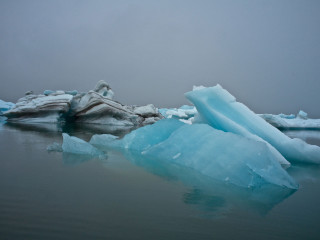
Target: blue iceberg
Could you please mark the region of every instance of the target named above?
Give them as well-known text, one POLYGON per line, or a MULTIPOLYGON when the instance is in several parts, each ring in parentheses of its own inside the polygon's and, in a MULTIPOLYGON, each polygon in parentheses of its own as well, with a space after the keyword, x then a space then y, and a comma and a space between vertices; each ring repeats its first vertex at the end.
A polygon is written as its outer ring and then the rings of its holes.
POLYGON ((79 154, 83 155, 87 155, 98 156, 99 158, 103 158, 105 157, 105 153, 96 148, 89 143, 81 139, 76 137, 70 136, 66 133, 64 133, 62 134, 63 138, 62 151, 66 153, 79 154))
POLYGON ((206 123, 215 128, 227 132, 231 132, 252 139, 262 139, 271 145, 276 149, 289 161, 315 163, 320 165, 320 147, 308 144, 299 139, 291 139, 279 130, 268 123, 243 104, 236 101, 235 97, 233 96, 219 85, 218 86, 198 89, 187 93, 185 95, 196 107, 199 115, 198 122, 206 123))
MULTIPOLYGON (((122 139, 118 140, 111 140, 110 145, 140 154, 142 158, 157 160, 180 165, 197 171, 206 176, 220 181, 224 181, 242 187, 258 187, 265 184, 273 184, 293 189, 299 187, 281 166, 266 143, 254 140, 238 135, 217 130, 206 124, 185 124, 178 120, 174 119, 164 119, 152 125, 140 128, 127 135, 122 139)), ((110 144, 106 140, 105 145, 110 144)))
POLYGON ((0 99, 0 122, 2 122, 6 121, 7 118, 3 116, 3 113, 9 110, 15 106, 15 104, 11 102, 6 102, 0 99))
MULTIPOLYGON (((195 107, 186 107, 174 112, 171 118, 161 120, 152 125, 139 128, 126 135, 121 139, 109 134, 94 135, 89 143, 77 138, 63 134, 63 140, 62 151, 80 154, 99 155, 103 154, 98 148, 103 146, 119 149, 125 153, 137 156, 142 162, 157 161, 162 164, 176 165, 195 171, 203 176, 229 184, 247 188, 261 188, 269 185, 273 185, 291 189, 297 189, 298 185, 281 165, 287 167, 291 164, 286 160, 314 163, 320 163, 320 148, 306 143, 298 139, 291 139, 257 115, 244 105, 236 101, 235 97, 218 85, 210 88, 196 88, 191 92, 186 93, 186 97, 193 103, 195 107), (196 114, 193 121, 187 124, 179 120, 185 116, 190 117, 185 113, 196 114)), ((138 110, 144 112, 146 108, 138 110)))
POLYGON ((0 99, 0 115, 2 115, 2 113, 9 110, 15 106, 15 104, 11 102, 6 102, 0 99))

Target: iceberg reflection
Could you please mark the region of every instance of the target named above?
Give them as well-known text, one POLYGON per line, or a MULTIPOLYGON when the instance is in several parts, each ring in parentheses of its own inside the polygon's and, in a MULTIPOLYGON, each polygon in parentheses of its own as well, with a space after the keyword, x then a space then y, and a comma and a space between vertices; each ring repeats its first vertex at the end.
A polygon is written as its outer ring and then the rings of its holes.
POLYGON ((258 188, 248 188, 238 187, 232 184, 215 180, 202 174, 195 170, 166 161, 160 161, 157 159, 148 158, 132 152, 122 151, 123 155, 130 161, 136 165, 141 167, 148 171, 169 181, 174 181, 181 182, 191 189, 183 194, 183 201, 187 204, 195 206, 203 212, 202 217, 206 217, 213 218, 222 217, 233 209, 236 208, 255 212, 261 215, 265 215, 275 206, 293 194, 297 190, 277 186, 270 184, 265 184, 258 188))

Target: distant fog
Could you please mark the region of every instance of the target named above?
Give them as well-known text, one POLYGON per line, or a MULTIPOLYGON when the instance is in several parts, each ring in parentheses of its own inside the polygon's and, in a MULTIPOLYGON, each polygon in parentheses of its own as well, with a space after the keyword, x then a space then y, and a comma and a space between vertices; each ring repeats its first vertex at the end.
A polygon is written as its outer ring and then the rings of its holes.
POLYGON ((0 99, 14 102, 29 89, 41 94, 45 89, 57 90, 61 89, 86 91, 94 88, 97 81, 104 79, 110 84, 115 93, 116 99, 123 103, 139 105, 153 103, 159 107, 177 106, 188 103, 183 94, 195 85, 213 86, 219 83, 244 103, 258 113, 297 113, 301 108, 312 117, 320 117, 320 109, 318 105, 320 101, 320 1, 268 0, 176 1, 156 1, 56 0, 52 1, 40 0, 0 0, 0 99))

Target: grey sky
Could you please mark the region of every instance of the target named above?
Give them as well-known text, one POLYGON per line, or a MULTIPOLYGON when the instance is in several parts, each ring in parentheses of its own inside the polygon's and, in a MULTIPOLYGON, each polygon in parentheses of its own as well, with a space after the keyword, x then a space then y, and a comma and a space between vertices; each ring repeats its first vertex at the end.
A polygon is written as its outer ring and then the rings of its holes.
POLYGON ((39 93, 46 89, 57 89, 86 91, 93 88, 96 82, 101 79, 106 80, 114 90, 116 99, 127 104, 141 104, 153 103, 157 106, 177 106, 186 103, 183 93, 191 89, 193 85, 212 86, 219 83, 252 109, 260 113, 295 113, 301 108, 314 117, 320 117, 319 101, 320 79, 320 1, 303 0, 299 1, 290 0, 214 1, 109 1, 89 0, 85 1, 59 0, 20 0, 0 0, 0 99, 15 101, 29 89, 39 93))

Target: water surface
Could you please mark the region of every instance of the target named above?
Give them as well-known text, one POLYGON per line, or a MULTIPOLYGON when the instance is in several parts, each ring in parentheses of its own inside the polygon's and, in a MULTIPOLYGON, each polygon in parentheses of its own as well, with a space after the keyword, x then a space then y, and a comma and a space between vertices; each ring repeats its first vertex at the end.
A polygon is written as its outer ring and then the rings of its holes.
MULTIPOLYGON (((108 158, 103 160, 55 152, 47 152, 46 147, 54 142, 62 142, 61 132, 63 131, 89 141, 91 134, 109 132, 121 136, 128 132, 117 129, 107 129, 97 126, 78 126, 32 125, 0 125, 0 239, 243 239, 318 239, 320 235, 319 223, 320 219, 320 168, 315 165, 294 165, 287 170, 300 184, 299 191, 292 191, 281 188, 269 186, 257 190, 239 188, 213 181, 191 170, 174 165, 166 165, 152 161, 147 162, 132 154, 123 155, 114 151, 107 150, 108 158)), ((309 133, 310 137, 305 137, 308 133, 297 131, 286 133, 290 136, 296 135, 311 143, 319 145, 320 132, 309 133)))

